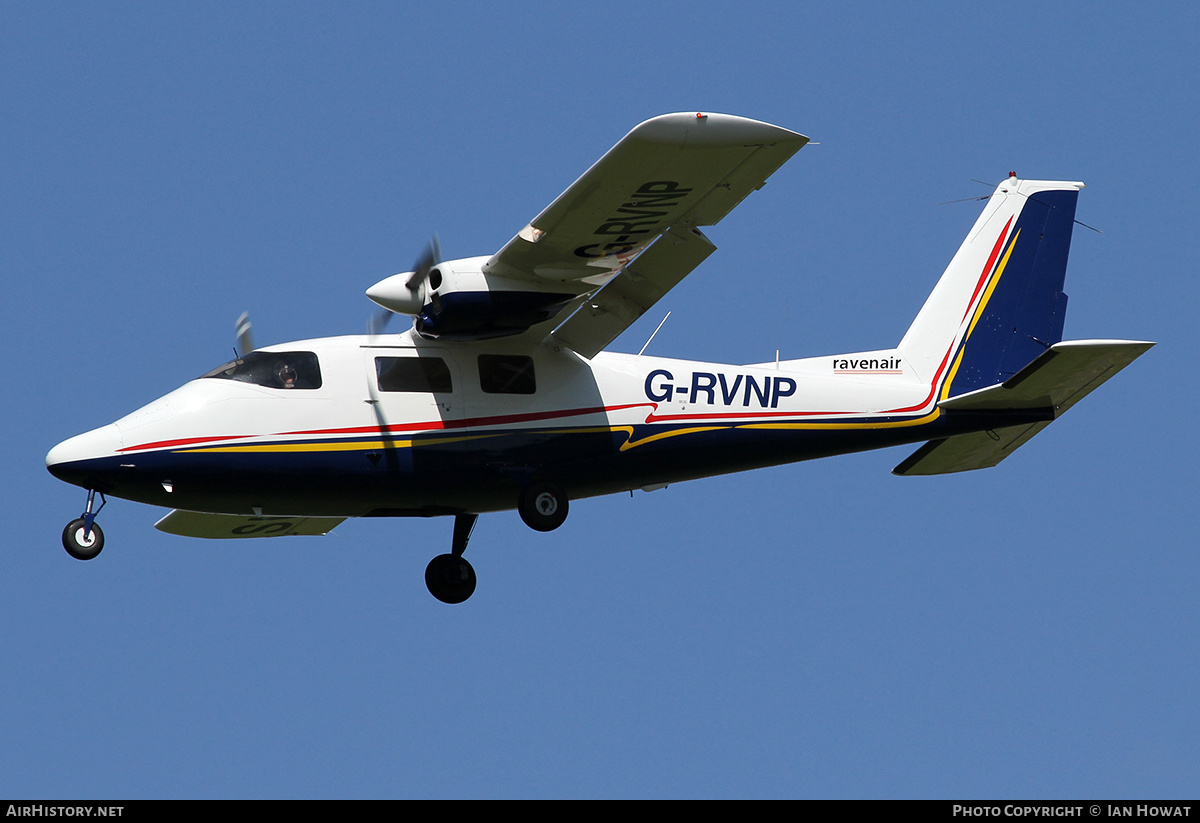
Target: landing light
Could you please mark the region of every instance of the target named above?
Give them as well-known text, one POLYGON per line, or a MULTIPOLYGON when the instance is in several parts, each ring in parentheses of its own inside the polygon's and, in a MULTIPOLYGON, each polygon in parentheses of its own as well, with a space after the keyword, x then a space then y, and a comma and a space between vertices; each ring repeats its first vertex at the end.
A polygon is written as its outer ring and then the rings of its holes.
POLYGON ((531 243, 536 243, 545 236, 545 231, 533 227, 532 224, 527 224, 518 234, 519 237, 531 243))

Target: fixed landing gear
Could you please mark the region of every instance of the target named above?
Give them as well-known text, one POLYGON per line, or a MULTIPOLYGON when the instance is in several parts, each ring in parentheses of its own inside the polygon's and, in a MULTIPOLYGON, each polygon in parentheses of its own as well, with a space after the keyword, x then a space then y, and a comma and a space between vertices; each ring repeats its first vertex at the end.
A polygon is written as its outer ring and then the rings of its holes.
POLYGON ((80 560, 91 560, 100 553, 104 545, 104 535, 99 526, 94 522, 96 516, 107 502, 101 492, 101 505, 93 511, 95 491, 89 489, 86 509, 81 517, 70 522, 65 528, 62 535, 62 542, 65 550, 74 558, 80 560))
MULTIPOLYGON (((463 556, 478 516, 474 512, 455 515, 453 542, 451 553, 436 556, 428 564, 425 574, 426 585, 432 595, 441 602, 452 604, 462 603, 470 597, 476 588, 476 575, 471 565, 463 556)), ((524 488, 518 499, 518 510, 522 519, 529 527, 542 532, 552 531, 562 525, 568 515, 568 499, 562 488, 550 481, 534 481, 524 488)))
POLYGON ((523 521, 531 528, 538 531, 549 532, 561 526, 568 514, 568 500, 564 491, 555 484, 543 481, 535 481, 527 486, 521 493, 518 503, 518 510, 523 521))
POLYGON ((476 588, 476 576, 471 564, 462 557, 477 519, 478 514, 457 514, 455 518, 452 553, 435 556, 428 565, 425 574, 426 584, 431 594, 439 601, 450 604, 458 604, 468 599, 476 588))

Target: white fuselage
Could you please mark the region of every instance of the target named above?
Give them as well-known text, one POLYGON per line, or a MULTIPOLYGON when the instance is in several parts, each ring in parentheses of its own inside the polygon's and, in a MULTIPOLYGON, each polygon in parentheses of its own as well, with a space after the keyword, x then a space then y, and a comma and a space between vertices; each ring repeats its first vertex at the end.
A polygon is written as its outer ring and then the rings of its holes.
POLYGON ((46 458, 53 471, 72 483, 159 505, 204 511, 329 515, 416 514, 513 508, 515 489, 531 476, 551 475, 577 498, 830 453, 832 434, 840 451, 925 439, 928 432, 907 431, 937 418, 934 380, 917 375, 895 350, 741 366, 609 353, 587 360, 548 341, 531 349, 527 342, 498 340, 440 346, 408 332, 386 337, 349 336, 301 341, 264 348, 254 354, 263 358, 311 354, 319 364, 319 387, 286 387, 269 376, 255 382, 209 376, 195 380, 110 425, 61 443, 46 458), (810 453, 805 435, 820 435, 810 453), (845 440, 871 434, 856 447, 845 440))

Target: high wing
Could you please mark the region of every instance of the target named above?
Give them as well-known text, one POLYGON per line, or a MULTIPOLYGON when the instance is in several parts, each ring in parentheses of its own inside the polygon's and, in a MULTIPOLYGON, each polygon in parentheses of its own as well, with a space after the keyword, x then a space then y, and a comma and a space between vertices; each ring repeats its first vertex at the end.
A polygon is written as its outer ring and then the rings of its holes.
POLYGON ((588 358, 595 355, 716 249, 697 227, 716 224, 809 141, 807 137, 770 124, 731 115, 678 113, 659 116, 639 124, 487 262, 483 272, 515 281, 525 280, 581 295, 594 292, 553 334, 556 339, 588 358))
POLYGON ((638 125, 493 256, 438 262, 436 253, 423 255, 415 270, 387 277, 366 290, 368 298, 394 313, 411 315, 418 335, 447 342, 516 335, 551 321, 559 324, 553 333, 556 340, 590 359, 716 249, 697 227, 716 224, 808 141, 807 137, 776 126, 732 115, 679 113, 659 116, 638 125))

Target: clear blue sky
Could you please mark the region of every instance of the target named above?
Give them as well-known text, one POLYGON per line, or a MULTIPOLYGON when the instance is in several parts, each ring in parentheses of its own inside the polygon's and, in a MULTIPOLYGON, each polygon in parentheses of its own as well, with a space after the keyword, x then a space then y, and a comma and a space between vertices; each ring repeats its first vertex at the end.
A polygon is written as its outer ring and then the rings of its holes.
POLYGON ((0 326, 11 369, 0 415, 2 506, 7 530, 0 572, 0 797, 1194 797, 1200 780, 1195 253, 1200 13, 1189 3, 827 4, 452 4, 410 12, 404 3, 5 3, 0 6, 0 326), (614 346, 635 352, 669 308, 652 354, 741 363, 892 346, 899 338, 976 216, 980 203, 937 204, 983 194, 1005 175, 1086 181, 1077 216, 1103 234, 1077 228, 1068 276, 1067 336, 1151 339, 1160 344, 995 470, 905 480, 889 474, 908 447, 671 486, 667 491, 577 502, 561 530, 537 535, 511 513, 481 517, 470 548, 480 588, 461 608, 434 602, 422 583, 425 563, 450 544, 449 519, 348 521, 331 537, 206 543, 156 532, 159 509, 113 500, 101 515, 109 546, 98 560, 79 564, 61 550, 58 534, 85 498, 44 471, 44 453, 59 440, 115 419, 228 359, 237 314, 250 310, 259 344, 362 331, 372 307, 362 292, 383 276, 406 269, 434 231, 449 258, 492 253, 637 122, 678 109, 737 113, 801 131, 815 140, 709 235, 720 250, 614 346))

